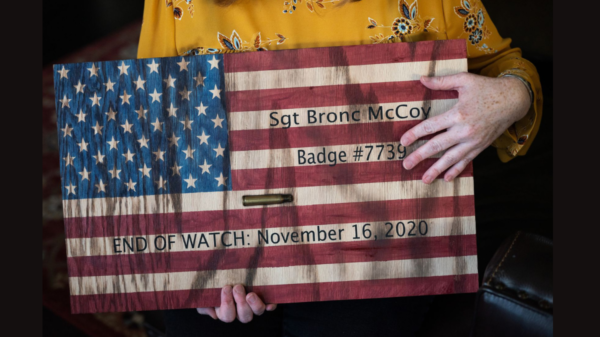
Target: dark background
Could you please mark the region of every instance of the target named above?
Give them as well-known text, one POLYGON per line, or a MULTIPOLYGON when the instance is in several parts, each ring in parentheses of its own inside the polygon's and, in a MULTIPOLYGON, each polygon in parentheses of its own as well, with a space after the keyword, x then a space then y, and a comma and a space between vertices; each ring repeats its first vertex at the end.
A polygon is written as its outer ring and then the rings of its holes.
POLYGON ((142 19, 144 4, 144 0, 88 0, 84 1, 66 0, 44 1, 43 8, 43 65, 45 66, 90 44, 101 38, 114 33, 129 24, 142 19))
MULTIPOLYGON (((521 48, 524 56, 535 64, 540 74, 544 96, 543 118, 539 133, 527 155, 505 164, 500 163, 494 149, 485 150, 474 162, 479 269, 481 275, 494 252, 505 238, 518 230, 537 233, 553 239, 553 172, 552 168, 553 130, 553 67, 553 41, 552 2, 543 0, 484 0, 484 4, 501 35, 513 39, 512 45, 521 48)), ((130 24, 142 20, 143 0, 102 0, 72 1, 60 0, 43 3, 43 66, 47 66, 61 58, 101 38, 114 33, 130 24)), ((424 325, 421 336, 467 336, 474 308, 474 294, 437 296, 424 325)), ((84 334, 44 308, 44 336, 84 336, 84 334)), ((160 316, 156 317, 156 326, 162 331, 160 316)))

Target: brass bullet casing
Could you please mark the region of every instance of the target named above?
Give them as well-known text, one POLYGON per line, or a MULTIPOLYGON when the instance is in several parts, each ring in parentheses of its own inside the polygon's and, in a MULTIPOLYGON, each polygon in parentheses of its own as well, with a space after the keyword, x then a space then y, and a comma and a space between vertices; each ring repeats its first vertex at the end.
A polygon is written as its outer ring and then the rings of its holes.
POLYGON ((279 204, 293 201, 293 196, 290 194, 271 194, 267 195, 263 195, 243 196, 243 206, 253 206, 264 205, 279 204))

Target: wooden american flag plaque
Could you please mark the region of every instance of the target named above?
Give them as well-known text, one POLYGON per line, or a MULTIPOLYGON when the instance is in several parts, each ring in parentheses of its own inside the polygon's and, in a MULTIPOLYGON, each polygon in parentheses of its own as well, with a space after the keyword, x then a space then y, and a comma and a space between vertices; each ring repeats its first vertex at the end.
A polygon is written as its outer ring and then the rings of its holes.
POLYGON ((478 287, 472 164, 452 183, 438 178, 428 186, 419 179, 436 158, 429 159, 407 172, 400 161, 427 139, 405 149, 398 141, 403 133, 424 119, 446 112, 458 101, 456 91, 430 91, 418 82, 420 75, 438 76, 467 71, 465 40, 405 43, 147 59, 55 65, 55 78, 65 225, 72 312, 77 313, 205 307, 220 305, 220 290, 223 285, 242 283, 269 303, 282 303, 475 292, 478 287), (271 205, 243 206, 243 195, 290 194, 294 202, 271 205))

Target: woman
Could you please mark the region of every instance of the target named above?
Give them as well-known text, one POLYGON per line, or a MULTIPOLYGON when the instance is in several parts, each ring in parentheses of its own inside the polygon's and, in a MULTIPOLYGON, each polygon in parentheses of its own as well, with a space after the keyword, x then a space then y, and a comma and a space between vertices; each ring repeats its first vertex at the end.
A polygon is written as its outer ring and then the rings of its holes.
MULTIPOLYGON (((400 140, 404 147, 429 134, 440 133, 402 161, 405 169, 411 169, 421 161, 441 151, 447 151, 423 176, 423 183, 430 183, 443 173, 442 179, 451 181, 482 151, 490 145, 496 146, 499 159, 506 162, 527 152, 539 128, 542 111, 542 94, 538 75, 534 66, 522 57, 519 49, 510 47, 511 39, 503 39, 498 33, 482 3, 476 0, 401 0, 397 1, 299 0, 276 1, 224 0, 146 0, 138 58, 161 57, 207 53, 227 53, 381 43, 397 43, 429 40, 466 39, 469 73, 441 77, 421 78, 422 84, 433 90, 458 90, 460 100, 452 109, 438 116, 424 121, 405 133, 400 140)), ((222 304, 219 308, 199 308, 197 312, 225 322, 252 322, 256 329, 244 326, 244 334, 260 331, 258 335, 265 336, 270 328, 275 336, 281 332, 281 318, 287 334, 310 334, 330 332, 334 334, 379 335, 401 331, 409 336, 418 328, 429 302, 428 298, 385 299, 285 305, 282 309, 253 320, 254 316, 276 309, 274 304, 265 305, 255 293, 246 294, 242 285, 223 287, 222 304), (388 316, 392 309, 395 317, 388 316)), ((232 325, 211 324, 189 316, 191 311, 166 312, 169 333, 202 332, 214 328, 215 334, 225 334, 232 325)))

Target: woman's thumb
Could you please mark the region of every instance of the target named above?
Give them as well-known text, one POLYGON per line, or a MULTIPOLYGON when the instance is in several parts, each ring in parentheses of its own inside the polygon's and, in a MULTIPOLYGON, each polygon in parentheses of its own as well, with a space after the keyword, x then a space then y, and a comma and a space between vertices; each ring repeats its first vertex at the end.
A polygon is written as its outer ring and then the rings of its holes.
POLYGON ((433 77, 421 76, 420 80, 423 85, 428 88, 434 90, 456 90, 464 84, 465 73, 460 73, 455 75, 439 76, 433 77))

